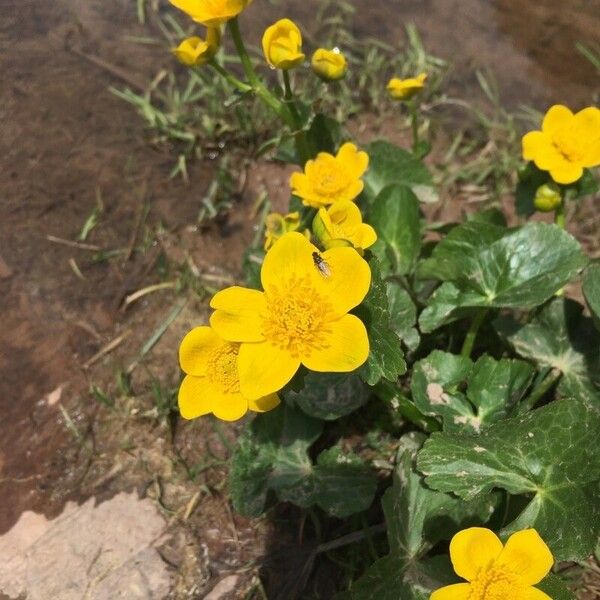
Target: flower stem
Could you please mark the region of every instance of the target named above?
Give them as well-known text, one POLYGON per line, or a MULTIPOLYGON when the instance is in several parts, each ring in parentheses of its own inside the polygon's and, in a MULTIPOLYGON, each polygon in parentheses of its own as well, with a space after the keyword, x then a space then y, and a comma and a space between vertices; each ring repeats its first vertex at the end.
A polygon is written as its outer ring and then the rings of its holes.
POLYGON ((537 403, 552 387, 560 378, 562 374, 559 369, 553 368, 547 374, 544 378, 533 390, 529 396, 522 401, 518 409, 518 413, 522 414, 527 412, 534 408, 537 403))
POLYGON ((248 84, 243 82, 237 78, 225 69, 218 63, 214 59, 209 62, 210 66, 233 86, 243 93, 249 92, 253 90, 252 86, 248 84))
POLYGON ((418 149, 419 143, 418 118, 417 110, 416 105, 414 101, 407 101, 408 106, 411 120, 411 125, 413 141, 412 150, 413 148, 413 153, 416 153, 418 149))
POLYGON ((313 156, 303 128, 302 118, 295 103, 288 70, 283 70, 284 92, 284 101, 290 112, 295 122, 295 127, 293 131, 297 155, 300 163, 302 166, 313 156))
POLYGON ((439 423, 436 419, 423 415, 410 399, 401 392, 393 383, 383 380, 373 387, 375 394, 385 401, 390 404, 406 419, 426 432, 440 431, 441 427, 439 423))
POLYGON ((565 200, 564 195, 561 197, 561 201, 555 212, 555 224, 564 229, 566 224, 565 207, 565 200))
POLYGON ((481 309, 473 319, 465 338, 461 351, 461 356, 466 357, 470 357, 478 332, 488 312, 488 309, 481 309))

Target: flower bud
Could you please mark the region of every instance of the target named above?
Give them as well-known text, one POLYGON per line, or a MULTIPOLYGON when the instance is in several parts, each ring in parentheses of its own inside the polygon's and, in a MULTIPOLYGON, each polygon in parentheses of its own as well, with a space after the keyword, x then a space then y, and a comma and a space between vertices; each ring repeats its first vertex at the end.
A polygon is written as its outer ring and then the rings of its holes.
POLYGON ((318 48, 314 53, 311 60, 311 65, 314 72, 322 79, 328 81, 336 81, 341 79, 345 76, 347 69, 347 63, 344 55, 339 50, 335 49, 331 51, 322 48, 318 48))
POLYGON ((214 26, 207 29, 207 37, 205 41, 198 37, 189 37, 182 41, 178 47, 173 49, 173 52, 179 61, 186 66, 198 66, 204 64, 214 57, 219 48, 220 40, 220 30, 214 26))
MULTIPOLYGON (((286 233, 299 230, 301 221, 299 212, 295 212, 284 215, 274 212, 266 216, 265 223, 265 237, 264 248, 266 252, 272 247, 274 243, 286 233)), ((306 229, 302 234, 310 240, 310 232, 306 229)))
POLYGON ((293 68, 301 64, 304 60, 305 56, 302 52, 302 36, 300 31, 296 24, 288 19, 281 19, 266 29, 262 39, 262 45, 264 54, 267 61, 271 66, 279 69, 286 70, 293 68))
POLYGON ((537 210, 541 212, 553 212, 561 203, 561 193, 559 188, 555 185, 550 183, 551 184, 544 184, 537 189, 534 200, 534 205, 537 210))
POLYGON ((186 13, 195 21, 203 24, 208 27, 215 27, 223 24, 239 15, 253 0, 170 0, 171 4, 186 13))
POLYGON ((395 100, 404 101, 410 99, 424 88, 427 73, 422 73, 417 76, 418 77, 405 79, 393 78, 388 82, 387 90, 391 98, 395 100))

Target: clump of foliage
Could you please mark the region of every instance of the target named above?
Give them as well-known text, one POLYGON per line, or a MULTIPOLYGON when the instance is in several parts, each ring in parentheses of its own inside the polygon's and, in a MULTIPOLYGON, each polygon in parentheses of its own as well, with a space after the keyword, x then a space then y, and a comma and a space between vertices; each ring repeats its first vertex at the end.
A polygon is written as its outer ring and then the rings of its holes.
MULTIPOLYGON (((274 23, 262 37, 265 60, 279 76, 270 83, 258 74, 244 45, 238 19, 250 1, 171 2, 208 28, 208 36, 184 39, 176 53, 184 63, 221 77, 239 93, 239 101, 261 102, 282 124, 272 143, 281 158, 300 167, 290 180, 290 213, 268 217, 266 244, 247 249, 245 286, 229 287, 213 296, 210 325, 194 328, 180 345, 180 362, 186 375, 179 392, 180 414, 189 419, 211 414, 228 422, 256 412, 240 438, 232 461, 230 489, 235 509, 249 517, 257 517, 275 502, 290 502, 304 509, 316 509, 338 519, 349 519, 382 502, 390 551, 378 559, 338 597, 357 600, 526 597, 562 599, 572 597, 560 579, 548 572, 553 561, 579 561, 593 552, 599 541, 600 433, 600 267, 589 260, 578 241, 565 230, 566 207, 598 189, 590 169, 600 163, 600 110, 591 107, 575 114, 560 105, 549 110, 540 129, 523 138, 523 156, 530 161, 521 171, 515 199, 521 215, 552 211, 554 224, 532 220, 513 228, 496 209, 474 213, 463 223, 426 224, 421 204, 436 198, 433 178, 423 161, 430 148, 419 136, 419 100, 427 84, 427 71, 389 81, 388 94, 406 106, 413 124, 413 146, 408 150, 381 139, 359 150, 344 129, 345 104, 332 114, 295 96, 290 73, 306 61, 300 28, 287 18, 274 23), (222 25, 235 44, 243 77, 218 60, 222 25), (582 280, 587 308, 565 294, 565 287, 582 280), (479 570, 463 568, 463 558, 481 554, 489 559, 479 570), (355 441, 358 430, 371 447, 355 441)), ((332 106, 351 62, 325 47, 311 61, 326 107, 332 106)))

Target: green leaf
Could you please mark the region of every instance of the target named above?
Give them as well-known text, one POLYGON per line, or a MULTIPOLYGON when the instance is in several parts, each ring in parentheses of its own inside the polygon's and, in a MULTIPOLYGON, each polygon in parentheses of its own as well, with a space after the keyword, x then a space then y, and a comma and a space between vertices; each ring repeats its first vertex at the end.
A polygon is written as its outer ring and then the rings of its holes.
POLYGON ((342 134, 341 127, 338 121, 321 113, 317 113, 312 121, 306 135, 309 143, 314 153, 323 152, 327 152, 335 155, 342 139, 342 134))
POLYGON ((522 325, 509 318, 497 319, 494 324, 497 332, 510 343, 518 354, 533 361, 541 367, 558 369, 563 375, 557 390, 562 396, 571 396, 584 400, 593 399, 600 404, 600 335, 596 332, 590 319, 582 315, 583 307, 573 300, 557 298, 542 309, 528 324, 522 325))
POLYGON ((394 268, 393 272, 404 275, 412 271, 420 252, 421 246, 420 212, 418 199, 409 187, 395 185, 390 185, 383 189, 376 198, 369 212, 369 222, 375 229, 379 237, 386 243, 384 248, 391 255, 394 268))
POLYGON ((535 528, 550 547, 556 560, 571 560, 583 558, 592 551, 598 537, 600 522, 600 507, 597 502, 600 474, 600 450, 597 442, 600 435, 600 416, 596 409, 582 401, 570 399, 557 401, 517 418, 505 420, 491 426, 478 435, 468 434, 434 433, 425 444, 418 457, 418 467, 426 476, 426 484, 436 490, 453 493, 466 500, 471 500, 496 488, 502 488, 514 495, 523 495, 530 500, 517 518, 504 529, 503 535, 529 527, 535 528))
POLYGON ((535 370, 525 361, 506 359, 498 361, 487 355, 482 355, 474 365, 470 359, 435 350, 428 357, 415 363, 411 385, 412 396, 416 406, 426 415, 442 417, 445 431, 478 431, 506 417, 524 395, 530 384, 535 370), (465 381, 468 386, 466 394, 461 391, 465 381))
POLYGON ((295 484, 276 489, 281 500, 289 501, 303 508, 317 505, 329 514, 338 518, 345 518, 355 513, 367 510, 373 501, 377 486, 377 479, 373 471, 367 467, 363 461, 355 455, 342 453, 339 447, 334 447, 320 453, 317 459, 317 464, 311 467, 295 484))
POLYGON ((592 314, 595 322, 598 329, 600 329, 600 264, 593 264, 588 267, 585 273, 583 284, 583 293, 592 314))
MULTIPOLYGON (((496 308, 533 308, 547 300, 573 278, 585 265, 587 261, 578 242, 569 234, 557 226, 543 223, 529 223, 490 243, 485 243, 477 247, 467 243, 464 253, 459 248, 451 247, 449 256, 441 250, 436 269, 438 275, 453 281, 442 285, 432 296, 429 305, 420 316, 420 324, 423 331, 428 332, 441 325, 464 315, 467 308, 485 307, 496 308)), ((425 269, 431 274, 432 264, 425 269)))
POLYGON ((541 582, 535 585, 535 587, 543 591, 553 600, 576 600, 575 596, 569 589, 563 580, 556 575, 550 574, 541 582))
POLYGON ((417 316, 417 309, 411 298, 410 294, 396 281, 392 280, 387 280, 386 285, 391 329, 397 334, 408 348, 412 351, 416 350, 420 342, 420 334, 416 328, 417 316))
POLYGON ((248 517, 258 517, 264 510, 269 489, 281 489, 296 483, 312 470, 312 465, 307 452, 312 443, 321 435, 324 423, 306 415, 301 411, 283 405, 277 409, 258 415, 240 437, 232 460, 230 474, 230 489, 233 505, 237 512, 248 517))
POLYGON ((465 502, 451 495, 432 490, 424 485, 423 478, 415 469, 414 463, 417 452, 425 439, 424 434, 412 433, 401 437, 396 468, 394 474, 392 487, 387 490, 382 501, 388 532, 390 554, 374 563, 357 582, 352 585, 350 592, 340 598, 351 600, 388 600, 427 599, 432 590, 457 581, 447 555, 424 559, 425 554, 440 540, 449 539, 459 530, 475 524, 480 524, 488 519, 495 505, 495 498, 465 502))
POLYGON ((370 352, 366 363, 360 368, 358 372, 362 379, 370 385, 374 385, 383 378, 393 381, 406 372, 406 366, 400 340, 395 332, 391 329, 386 284, 382 279, 378 261, 372 256, 369 262, 372 275, 371 288, 362 304, 354 311, 366 326, 370 344, 370 352))
POLYGON ((431 174, 422 162, 414 157, 411 153, 385 141, 377 141, 370 144, 366 150, 370 158, 369 168, 364 178, 365 184, 364 195, 369 203, 371 204, 383 189, 391 184, 396 184, 409 187, 422 202, 437 202, 437 193, 434 188, 431 174))
POLYGON ((349 414, 367 402, 371 394, 370 390, 356 374, 336 373, 326 373, 308 372, 304 378, 304 386, 298 391, 291 390, 285 393, 286 402, 297 405, 308 415, 325 420, 334 420, 349 414))

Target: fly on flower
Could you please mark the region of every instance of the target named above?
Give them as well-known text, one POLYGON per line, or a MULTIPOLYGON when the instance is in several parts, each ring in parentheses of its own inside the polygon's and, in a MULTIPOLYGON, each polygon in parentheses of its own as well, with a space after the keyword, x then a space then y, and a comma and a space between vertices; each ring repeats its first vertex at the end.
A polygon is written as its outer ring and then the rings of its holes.
POLYGON ((331 270, 329 265, 323 257, 317 252, 313 252, 312 255, 313 261, 317 269, 322 276, 327 278, 331 276, 331 270))

